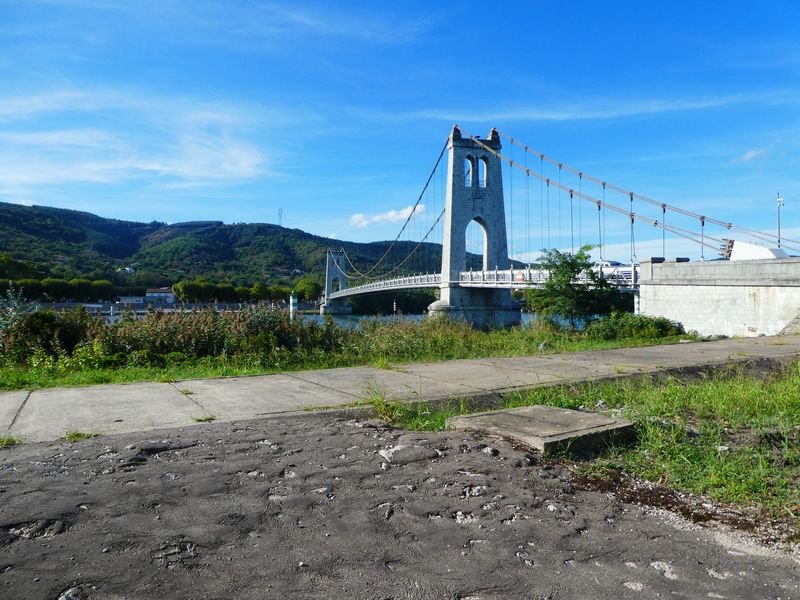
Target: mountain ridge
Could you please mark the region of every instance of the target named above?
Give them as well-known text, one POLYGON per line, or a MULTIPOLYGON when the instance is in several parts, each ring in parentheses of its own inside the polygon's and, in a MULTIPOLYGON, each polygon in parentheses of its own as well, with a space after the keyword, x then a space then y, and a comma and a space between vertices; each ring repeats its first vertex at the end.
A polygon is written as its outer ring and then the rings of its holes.
MULTIPOLYGON (((329 247, 343 247, 356 265, 363 269, 378 260, 392 242, 386 241, 363 243, 342 241, 268 223, 247 223, 225 224, 221 221, 190 221, 171 224, 155 221, 149 223, 106 218, 88 212, 35 205, 27 206, 0 202, 0 253, 30 265, 31 270, 51 277, 70 278, 108 279, 120 283, 123 277, 145 286, 201 278, 211 281, 229 281, 235 284, 251 284, 258 281, 277 281, 301 272, 321 278, 324 274, 326 252, 329 247)), ((437 271, 441 262, 441 245, 424 243, 415 265, 408 265, 407 271, 437 271)), ((406 254, 418 243, 409 241, 396 243, 397 253, 406 254)), ((10 276, 0 272, 0 278, 10 276)))

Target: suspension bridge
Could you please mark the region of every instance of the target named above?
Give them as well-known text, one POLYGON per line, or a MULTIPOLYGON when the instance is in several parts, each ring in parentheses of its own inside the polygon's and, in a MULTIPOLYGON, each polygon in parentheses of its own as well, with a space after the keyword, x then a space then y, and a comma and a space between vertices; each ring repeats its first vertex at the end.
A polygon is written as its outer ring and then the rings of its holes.
POLYGON ((439 299, 428 307, 431 314, 446 314, 463 318, 479 326, 505 326, 519 322, 520 314, 511 299, 511 290, 543 286, 550 274, 535 263, 541 249, 556 249, 573 253, 589 244, 599 274, 613 284, 632 292, 639 284, 637 236, 645 226, 661 233, 661 257, 667 256, 668 242, 678 238, 698 245, 701 261, 708 256, 730 258, 731 235, 779 248, 778 255, 800 248, 798 241, 744 227, 645 196, 592 175, 542 153, 494 128, 486 138, 474 137, 456 125, 447 138, 415 203, 407 208, 401 230, 376 262, 367 264, 342 249, 328 251, 322 312, 342 312, 345 298, 376 292, 425 288, 439 289, 439 299), (623 231, 628 241, 629 260, 626 264, 607 260, 608 237, 618 239, 623 231))

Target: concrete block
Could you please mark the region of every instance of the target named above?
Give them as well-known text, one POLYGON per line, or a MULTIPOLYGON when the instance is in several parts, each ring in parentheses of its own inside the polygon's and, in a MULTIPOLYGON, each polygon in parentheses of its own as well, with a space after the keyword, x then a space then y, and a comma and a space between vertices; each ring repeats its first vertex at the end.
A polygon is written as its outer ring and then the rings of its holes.
POLYGON ((448 429, 475 431, 485 434, 495 435, 540 451, 547 456, 564 451, 577 454, 593 453, 612 443, 623 443, 634 439, 635 433, 632 423, 598 414, 544 406, 529 406, 516 409, 493 411, 449 418, 446 424, 448 429))

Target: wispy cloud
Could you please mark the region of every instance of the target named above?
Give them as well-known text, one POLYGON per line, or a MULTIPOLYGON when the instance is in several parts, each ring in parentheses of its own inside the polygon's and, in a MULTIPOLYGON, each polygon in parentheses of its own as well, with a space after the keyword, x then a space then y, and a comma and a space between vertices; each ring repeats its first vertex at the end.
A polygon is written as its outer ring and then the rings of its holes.
POLYGON ((0 96, 0 140, 5 150, 0 157, 0 189, 21 191, 37 185, 80 182, 93 183, 112 183, 146 178, 165 186, 200 185, 221 181, 231 182, 271 175, 275 172, 276 152, 262 146, 258 135, 269 129, 286 127, 298 119, 291 112, 238 103, 210 102, 187 98, 169 98, 137 93, 127 90, 99 89, 95 90, 60 90, 27 97, 0 96))
POLYGON ((602 101, 594 100, 582 103, 560 102, 551 105, 523 106, 472 111, 466 111, 461 108, 436 108, 415 110, 393 117, 407 119, 427 119, 451 122, 544 121, 569 121, 610 119, 675 112, 705 110, 735 105, 750 104, 770 105, 796 103, 800 100, 795 93, 770 92, 772 93, 722 95, 714 97, 674 99, 646 99, 629 102, 623 102, 613 99, 602 101))
POLYGON ((422 204, 418 204, 415 211, 414 206, 409 206, 399 210, 391 210, 376 215, 368 216, 362 213, 353 214, 350 218, 350 225, 355 227, 362 228, 374 223, 394 223, 404 221, 414 214, 419 215, 425 212, 425 206, 422 204))
POLYGON ((746 163, 763 156, 766 154, 766 150, 762 149, 752 149, 747 151, 738 158, 735 162, 746 163))
POLYGON ((381 10, 378 4, 367 7, 321 6, 313 7, 269 1, 237 3, 234 7, 231 3, 212 0, 176 0, 165 3, 98 2, 91 0, 36 0, 40 3, 87 11, 106 19, 120 17, 126 21, 144 21, 149 29, 168 28, 173 39, 185 39, 208 42, 215 45, 246 45, 256 48, 281 50, 280 42, 302 38, 309 40, 321 37, 346 39, 379 44, 411 43, 443 20, 437 13, 411 14, 404 18, 398 16, 397 11, 381 10))

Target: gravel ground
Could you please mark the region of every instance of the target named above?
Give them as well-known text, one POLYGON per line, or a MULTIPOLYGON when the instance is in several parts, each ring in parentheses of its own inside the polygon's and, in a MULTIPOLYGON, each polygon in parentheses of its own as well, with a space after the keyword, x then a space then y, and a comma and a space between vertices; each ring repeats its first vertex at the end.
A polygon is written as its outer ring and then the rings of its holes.
POLYGON ((0 451, 0 599, 227 598, 504 599, 583 598, 800 598, 800 563, 795 556, 766 548, 716 529, 690 526, 672 514, 621 502, 613 492, 578 489, 568 469, 498 441, 456 432, 421 434, 389 429, 376 422, 363 422, 325 413, 236 423, 213 423, 178 429, 100 437, 72 444, 65 442, 30 444, 0 451))

